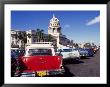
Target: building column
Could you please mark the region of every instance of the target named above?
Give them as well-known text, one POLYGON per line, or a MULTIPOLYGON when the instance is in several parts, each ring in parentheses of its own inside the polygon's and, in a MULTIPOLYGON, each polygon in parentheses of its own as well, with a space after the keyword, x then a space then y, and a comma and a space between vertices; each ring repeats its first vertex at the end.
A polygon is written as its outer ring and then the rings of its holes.
POLYGON ((59 34, 57 37, 57 47, 60 47, 59 40, 59 34))

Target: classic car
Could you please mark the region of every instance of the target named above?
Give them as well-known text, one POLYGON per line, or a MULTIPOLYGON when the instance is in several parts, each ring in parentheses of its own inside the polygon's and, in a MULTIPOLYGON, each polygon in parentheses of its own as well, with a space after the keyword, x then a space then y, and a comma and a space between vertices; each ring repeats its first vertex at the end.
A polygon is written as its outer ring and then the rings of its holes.
POLYGON ((57 48, 57 53, 60 52, 60 53, 63 57, 63 59, 70 58, 74 59, 78 59, 79 60, 80 59, 80 55, 78 50, 71 48, 59 48, 58 50, 57 48))
POLYGON ((87 57, 93 57, 94 55, 94 50, 93 52, 92 48, 86 48, 84 49, 88 51, 88 53, 87 57))
POLYGON ((93 46, 92 49, 95 54, 99 49, 97 46, 93 46))
POLYGON ((38 42, 40 43, 34 43, 27 46, 25 50, 26 50, 24 56, 20 57, 19 60, 19 65, 20 63, 19 67, 20 65, 19 74, 18 72, 15 76, 28 77, 35 76, 33 77, 37 76, 41 76, 40 77, 44 76, 48 76, 60 74, 63 74, 64 70, 62 63, 62 56, 55 55, 55 51, 53 45, 52 47, 51 43, 45 42, 46 43, 41 42, 43 43, 38 42))
POLYGON ((81 57, 92 57, 94 54, 92 49, 86 48, 79 48, 77 49, 79 52, 81 57))
POLYGON ((11 50, 11 76, 13 77, 15 72, 16 72, 17 60, 16 59, 18 58, 17 53, 16 51, 11 50))

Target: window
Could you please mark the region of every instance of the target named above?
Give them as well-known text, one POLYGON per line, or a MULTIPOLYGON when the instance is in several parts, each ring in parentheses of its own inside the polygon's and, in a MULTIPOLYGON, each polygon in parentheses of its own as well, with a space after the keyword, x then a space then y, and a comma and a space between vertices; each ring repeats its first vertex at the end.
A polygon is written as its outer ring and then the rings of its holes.
POLYGON ((55 28, 53 28, 53 33, 55 30, 55 28))
POLYGON ((63 49, 63 52, 72 52, 72 49, 63 49))
POLYGON ((43 55, 52 55, 51 49, 29 49, 28 53, 29 53, 30 56, 43 55))
POLYGON ((73 49, 73 51, 78 51, 78 49, 73 49))

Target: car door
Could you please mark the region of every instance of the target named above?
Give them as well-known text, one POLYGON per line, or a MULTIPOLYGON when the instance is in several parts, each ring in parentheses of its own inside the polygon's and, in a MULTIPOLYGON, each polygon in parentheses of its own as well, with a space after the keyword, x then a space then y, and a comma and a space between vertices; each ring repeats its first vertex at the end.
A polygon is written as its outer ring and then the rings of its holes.
POLYGON ((63 49, 62 55, 63 53, 63 58, 67 58, 70 57, 70 53, 71 53, 69 49, 63 49))
POLYGON ((74 49, 72 49, 72 56, 75 57, 79 57, 80 54, 79 54, 78 50, 74 49))

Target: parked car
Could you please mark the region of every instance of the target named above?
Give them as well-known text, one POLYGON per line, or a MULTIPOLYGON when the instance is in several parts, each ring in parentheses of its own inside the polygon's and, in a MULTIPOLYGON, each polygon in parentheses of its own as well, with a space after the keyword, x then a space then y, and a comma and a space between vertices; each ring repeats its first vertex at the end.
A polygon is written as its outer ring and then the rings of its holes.
POLYGON ((15 71, 16 73, 17 61, 16 59, 18 58, 16 51, 11 50, 11 75, 13 78, 15 71))
POLYGON ((11 52, 17 53, 15 54, 18 56, 23 56, 25 52, 25 50, 24 49, 16 48, 11 48, 11 52))
POLYGON ((43 43, 44 42, 40 43, 37 43, 28 45, 25 50, 26 50, 24 56, 23 56, 19 58, 19 62, 21 67, 18 74, 20 74, 21 77, 30 76, 28 77, 33 76, 48 76, 60 74, 63 74, 64 70, 62 63, 62 56, 55 55, 55 51, 53 45, 52 47, 51 43, 45 43, 47 42, 43 43))
POLYGON ((80 55, 78 50, 71 48, 59 48, 58 50, 57 48, 57 53, 59 53, 60 51, 60 53, 63 57, 63 59, 70 58, 74 59, 78 59, 79 60, 80 59, 80 55))
POLYGON ((93 57, 94 55, 94 50, 93 52, 92 48, 86 48, 84 49, 88 51, 88 53, 87 57, 93 57))
POLYGON ((92 46, 92 49, 95 54, 99 49, 97 46, 92 46))
POLYGON ((79 51, 81 57, 87 57, 88 53, 88 51, 82 48, 78 48, 77 50, 79 51))
POLYGON ((78 50, 80 54, 81 57, 92 57, 94 54, 92 49, 88 48, 78 48, 78 50))

